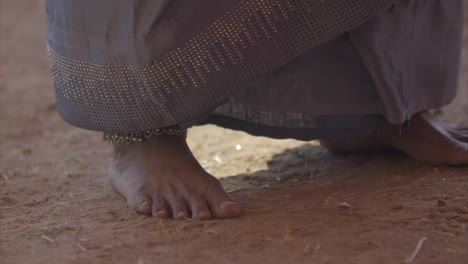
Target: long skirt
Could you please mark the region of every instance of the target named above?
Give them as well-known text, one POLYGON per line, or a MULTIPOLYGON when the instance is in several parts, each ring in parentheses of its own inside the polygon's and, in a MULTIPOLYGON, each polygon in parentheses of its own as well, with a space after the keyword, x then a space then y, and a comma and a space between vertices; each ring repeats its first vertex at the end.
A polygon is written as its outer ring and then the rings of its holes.
POLYGON ((344 139, 366 137, 382 119, 394 124, 401 124, 419 112, 441 107, 451 102, 456 95, 461 53, 463 25, 463 0, 199 0, 195 1, 157 0, 47 0, 48 45, 59 113, 67 122, 82 128, 105 132, 113 136, 137 141, 155 131, 163 131, 209 123, 258 135, 280 138, 313 139, 344 139))

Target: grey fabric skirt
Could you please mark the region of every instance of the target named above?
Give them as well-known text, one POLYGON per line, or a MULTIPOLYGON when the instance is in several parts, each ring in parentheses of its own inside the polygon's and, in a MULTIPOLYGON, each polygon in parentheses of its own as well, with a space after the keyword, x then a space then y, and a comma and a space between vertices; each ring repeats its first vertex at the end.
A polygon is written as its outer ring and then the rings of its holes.
POLYGON ((418 0, 242 1, 229 0, 171 1, 112 1, 71 0, 67 1, 48 0, 49 51, 56 88, 58 108, 64 119, 79 127, 125 135, 136 135, 147 130, 177 125, 184 128, 199 124, 211 123, 260 135, 278 138, 325 139, 357 138, 366 136, 382 118, 394 124, 401 124, 418 112, 441 107, 449 103, 456 96, 463 28, 463 0, 418 0))

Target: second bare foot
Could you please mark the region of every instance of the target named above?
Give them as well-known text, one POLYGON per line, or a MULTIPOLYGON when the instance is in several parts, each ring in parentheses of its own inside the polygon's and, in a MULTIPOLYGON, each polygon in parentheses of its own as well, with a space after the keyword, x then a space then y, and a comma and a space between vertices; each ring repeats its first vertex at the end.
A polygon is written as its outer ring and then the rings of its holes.
POLYGON ((438 120, 429 113, 421 113, 416 115, 410 120, 401 125, 393 125, 385 121, 383 121, 373 134, 364 140, 346 141, 321 141, 322 145, 334 152, 349 153, 354 153, 376 151, 388 148, 398 149, 413 158, 420 161, 436 164, 455 165, 468 165, 468 128, 462 127, 450 126, 443 122, 438 120))

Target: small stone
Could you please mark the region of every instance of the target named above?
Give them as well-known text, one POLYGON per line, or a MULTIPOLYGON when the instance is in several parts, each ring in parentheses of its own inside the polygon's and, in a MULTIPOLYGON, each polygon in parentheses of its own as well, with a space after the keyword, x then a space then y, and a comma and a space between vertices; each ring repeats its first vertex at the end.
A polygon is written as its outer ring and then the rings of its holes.
POLYGON ((223 163, 221 159, 218 155, 215 155, 213 158, 217 163, 222 164, 223 163))
POLYGON ((24 155, 30 155, 32 152, 33 151, 29 148, 24 148, 22 151, 24 155))
POLYGON ((440 207, 445 207, 447 204, 448 203, 444 201, 439 199, 437 202, 437 205, 440 207))
POLYGON ((342 202, 338 205, 340 208, 347 209, 353 209, 354 207, 347 202, 344 201, 342 202))

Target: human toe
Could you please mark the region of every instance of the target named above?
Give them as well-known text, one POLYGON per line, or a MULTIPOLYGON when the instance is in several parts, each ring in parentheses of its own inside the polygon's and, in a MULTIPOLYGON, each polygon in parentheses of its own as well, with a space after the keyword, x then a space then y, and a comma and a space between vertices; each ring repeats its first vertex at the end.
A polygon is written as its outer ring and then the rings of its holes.
POLYGON ((127 199, 127 204, 128 202, 129 207, 136 211, 137 213, 144 214, 150 214, 151 212, 152 204, 151 200, 148 196, 141 192, 136 192, 127 199))

